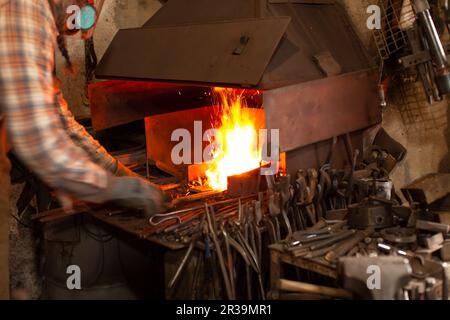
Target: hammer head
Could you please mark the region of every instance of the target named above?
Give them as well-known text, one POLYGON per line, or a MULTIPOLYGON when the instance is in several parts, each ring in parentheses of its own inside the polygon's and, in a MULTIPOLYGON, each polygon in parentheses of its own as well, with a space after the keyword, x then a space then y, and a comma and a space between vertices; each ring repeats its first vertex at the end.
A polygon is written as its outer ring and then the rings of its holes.
POLYGON ((342 287, 354 293, 356 298, 368 300, 394 300, 401 289, 410 282, 412 270, 408 260, 404 258, 396 256, 383 256, 381 257, 344 257, 339 259, 338 264, 338 269, 339 279, 342 287))

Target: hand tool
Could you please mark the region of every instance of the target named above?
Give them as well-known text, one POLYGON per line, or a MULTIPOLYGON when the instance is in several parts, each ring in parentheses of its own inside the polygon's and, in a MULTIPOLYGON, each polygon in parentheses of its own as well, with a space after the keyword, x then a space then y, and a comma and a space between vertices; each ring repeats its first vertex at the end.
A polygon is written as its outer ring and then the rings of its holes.
POLYGON ((303 225, 305 228, 308 224, 304 216, 305 211, 310 224, 314 224, 314 218, 312 210, 307 206, 311 205, 307 202, 308 193, 308 189, 305 177, 303 171, 299 170, 297 174, 297 179, 294 186, 296 190, 296 198, 297 202, 297 206, 300 216, 303 221, 303 225))
POLYGON ((350 250, 346 255, 346 256, 351 257, 357 255, 359 251, 359 248, 360 247, 356 246, 350 250))
POLYGON ((234 239, 230 236, 229 239, 230 246, 236 250, 244 260, 245 264, 253 268, 256 273, 257 271, 257 267, 253 262, 252 264, 252 260, 249 256, 247 252, 241 245, 241 244, 234 239))
POLYGON ((349 132, 345 136, 345 146, 347 153, 348 158, 350 165, 350 173, 347 177, 347 181, 348 181, 345 195, 346 195, 347 202, 347 206, 351 204, 352 204, 353 198, 353 190, 354 186, 353 175, 356 170, 356 166, 358 157, 359 155, 359 151, 358 149, 354 150, 349 132))
POLYGON ((200 233, 193 238, 192 239, 190 244, 184 256, 180 265, 175 274, 169 283, 168 288, 172 289, 179 279, 181 273, 184 269, 191 257, 196 243, 200 236, 200 233))
POLYGON ((314 169, 308 169, 307 171, 307 175, 308 185, 306 202, 308 203, 307 209, 312 220, 311 223, 314 224, 316 223, 318 218, 317 215, 316 209, 314 203, 314 199, 316 195, 318 183, 318 172, 314 169))
POLYGON ((233 257, 231 253, 230 243, 229 238, 228 232, 227 232, 225 227, 225 223, 222 223, 221 227, 221 231, 223 236, 226 254, 227 259, 226 260, 229 273, 229 277, 230 281, 231 289, 232 292, 234 297, 236 297, 235 282, 234 264, 233 257))
POLYGON ((280 189, 280 199, 281 203, 280 204, 281 212, 286 229, 287 233, 287 237, 290 237, 292 234, 292 227, 288 217, 288 208, 290 204, 291 196, 292 198, 290 179, 290 175, 288 175, 280 177, 280 181, 279 185, 280 189))
POLYGON ((196 264, 193 276, 192 286, 192 290, 191 299, 193 300, 197 299, 198 284, 199 280, 198 282, 200 272, 203 262, 203 254, 199 254, 197 258, 196 264))
POLYGON ((278 242, 278 241, 274 224, 273 223, 270 218, 266 217, 264 220, 265 224, 267 228, 267 231, 269 235, 270 244, 272 244, 278 242))
POLYGON ((445 301, 449 300, 450 296, 449 295, 449 290, 450 270, 450 265, 447 263, 442 263, 442 300, 445 301))
MULTIPOLYGON (((200 206, 179 210, 163 214, 157 214, 148 221, 153 228, 143 230, 143 234, 147 236, 154 234, 158 234, 172 232, 182 232, 179 230, 186 230, 188 226, 195 223, 195 222, 204 211, 204 205, 200 206)), ((216 215, 216 219, 224 218, 228 218, 236 214, 238 209, 235 208, 235 204, 243 201, 248 202, 253 196, 248 196, 241 198, 218 201, 210 203, 210 207, 221 206, 216 215)))
POLYGON ((74 204, 72 209, 68 210, 63 208, 54 209, 40 213, 34 214, 31 218, 31 220, 35 220, 40 219, 38 220, 42 222, 46 222, 55 220, 77 214, 94 210, 99 206, 89 205, 83 202, 79 202, 74 204))
POLYGON ((444 8, 445 21, 448 32, 450 35, 450 2, 449 0, 445 0, 444 4, 444 8))
MULTIPOLYGON (((247 296, 248 300, 252 300, 253 296, 252 287, 252 276, 251 271, 249 266, 247 265, 245 269, 246 273, 247 296)), ((249 232, 248 228, 249 226, 245 221, 243 226, 242 226, 244 230, 243 233, 243 237, 248 247, 250 247, 249 240, 249 232)), ((258 265, 256 257, 255 258, 255 265, 259 266, 258 265)), ((245 212, 245 217, 248 218, 247 216, 247 212, 245 212)), ((250 255, 252 255, 251 252, 250 255)))
POLYGON ((311 243, 323 240, 326 240, 334 237, 336 235, 327 233, 325 234, 314 234, 306 235, 303 237, 297 238, 296 240, 289 243, 288 251, 294 251, 298 248, 302 248, 311 243))
POLYGON ((317 226, 315 227, 310 228, 306 230, 296 232, 293 236, 294 239, 301 239, 302 236, 309 235, 316 235, 329 234, 337 231, 343 228, 347 223, 346 221, 339 221, 329 226, 328 227, 328 223, 324 220, 321 220, 317 226), (319 226, 321 226, 323 225, 325 226, 319 229, 319 226))
POLYGON ((282 240, 280 226, 280 224, 276 216, 274 217, 272 217, 272 219, 274 222, 276 234, 277 242, 282 240))
POLYGON ((332 140, 331 141, 331 145, 328 153, 327 158, 323 167, 321 168, 330 167, 331 167, 331 162, 332 164, 334 154, 335 152, 336 146, 338 142, 338 136, 333 136, 332 140))
POLYGON ((294 192, 291 209, 293 210, 293 214, 294 214, 297 220, 298 225, 298 229, 297 231, 305 229, 307 225, 307 223, 303 215, 301 205, 302 207, 305 202, 305 200, 304 196, 306 193, 306 186, 301 186, 298 178, 294 183, 293 186, 294 192))
POLYGON ((293 204, 293 205, 289 207, 288 216, 289 214, 292 218, 294 222, 295 228, 295 232, 300 231, 305 229, 304 223, 298 207, 296 204, 293 204))
POLYGON ((187 196, 185 197, 181 197, 173 200, 172 203, 173 206, 188 202, 192 202, 201 200, 215 196, 221 195, 224 192, 212 191, 206 191, 208 192, 204 192, 187 196))
POLYGON ((243 206, 241 200, 239 200, 238 207, 238 224, 243 224, 244 217, 243 210, 243 206))
POLYGON ((245 239, 250 246, 255 256, 256 262, 256 263, 259 267, 259 259, 257 246, 255 237, 256 237, 253 226, 253 221, 251 212, 247 212, 247 218, 246 222, 244 226, 244 235, 245 239))
POLYGON ((449 262, 450 262, 450 240, 445 240, 443 244, 443 246, 440 251, 440 256, 442 260, 442 261, 449 262))
POLYGON ((255 212, 254 210, 255 216, 255 222, 258 226, 262 220, 263 216, 261 209, 262 201, 263 200, 259 200, 254 202, 255 212))
POLYGON ((251 300, 252 294, 252 289, 250 275, 250 268, 257 272, 257 268, 256 263, 252 262, 252 258, 250 257, 248 252, 245 250, 241 244, 230 236, 229 237, 229 242, 231 247, 235 249, 237 253, 241 256, 245 264, 246 282, 246 286, 247 298, 251 300))
POLYGON ((324 167, 320 168, 319 173, 320 179, 319 177, 318 193, 316 203, 316 208, 318 208, 319 212, 319 219, 321 218, 325 218, 325 215, 327 211, 326 202, 325 200, 327 197, 331 187, 331 179, 329 175, 324 169, 330 166, 322 166, 324 167))
POLYGON ((223 278, 223 283, 224 281, 227 297, 230 300, 236 299, 235 298, 231 288, 229 276, 226 270, 225 263, 221 248, 218 239, 217 240, 216 227, 213 221, 214 220, 213 208, 211 208, 205 203, 205 208, 208 227, 210 233, 214 244, 214 248, 218 259, 223 278))
POLYGON ((381 230, 380 233, 381 237, 388 242, 393 244, 402 245, 411 244, 416 242, 417 241, 416 230, 411 228, 405 228, 396 227, 392 228, 389 228, 381 230))
POLYGON ((334 244, 343 240, 355 234, 357 232, 354 230, 348 230, 337 233, 330 238, 320 242, 320 243, 312 245, 310 248, 311 251, 319 250, 334 244))
POLYGON ((377 244, 378 249, 383 252, 386 253, 407 257, 409 259, 415 259, 419 261, 422 266, 425 264, 425 258, 422 256, 406 250, 400 250, 395 247, 385 243, 381 242, 377 244))
POLYGON ((205 246, 204 255, 204 261, 205 269, 204 267, 205 281, 206 285, 201 289, 205 290, 210 288, 213 292, 207 292, 204 296, 211 296, 215 299, 217 299, 219 290, 216 286, 217 284, 217 270, 215 261, 214 257, 212 253, 212 247, 210 235, 210 231, 207 223, 204 224, 202 235, 203 234, 205 246))
POLYGON ((168 215, 170 216, 165 215, 161 215, 157 214, 149 218, 149 224, 152 226, 158 226, 168 221, 175 220, 179 224, 183 223, 182 222, 180 217, 176 215, 168 215))
POLYGON ((314 251, 319 251, 323 249, 327 251, 324 252, 327 253, 335 249, 336 245, 339 243, 355 234, 356 230, 345 230, 338 233, 330 235, 326 238, 315 241, 308 243, 306 243, 299 247, 287 249, 292 252, 293 257, 301 257, 305 256, 314 251))
POLYGON ((321 219, 317 222, 311 227, 306 230, 310 231, 317 231, 322 229, 328 226, 328 225, 325 219, 321 219))
POLYGON ((429 231, 440 233, 447 234, 450 232, 450 225, 422 220, 417 220, 416 223, 416 228, 420 230, 424 230, 429 231))
POLYGON ((256 221, 254 221, 251 226, 253 229, 253 234, 255 237, 256 253, 258 261, 258 264, 260 267, 261 270, 262 260, 262 251, 263 253, 262 245, 263 247, 262 241, 262 237, 261 230, 256 223, 256 221))
POLYGON ((337 243, 322 249, 311 251, 307 253, 303 256, 303 258, 308 259, 313 259, 317 257, 321 257, 325 255, 329 252, 336 248, 336 246, 339 244, 337 243))
POLYGON ((430 6, 427 0, 414 0, 407 4, 412 8, 408 11, 414 11, 414 15, 408 14, 413 17, 408 18, 409 22, 400 24, 400 30, 407 35, 410 50, 412 54, 400 58, 399 62, 405 68, 416 67, 418 75, 423 84, 424 90, 430 104, 434 101, 441 101, 443 96, 450 92, 450 72, 445 50, 435 26, 433 19, 430 12, 430 6))
POLYGON ((292 292, 297 292, 314 294, 319 295, 326 296, 339 299, 352 299, 353 295, 351 291, 335 288, 322 286, 306 283, 288 280, 284 279, 280 279, 278 286, 280 290, 292 292))
MULTIPOLYGON (((261 299, 265 300, 265 296, 263 284, 261 272, 261 266, 258 262, 258 259, 256 253, 252 250, 251 246, 239 229, 235 229, 238 239, 239 240, 242 246, 247 252, 250 257, 250 260, 253 265, 258 278, 259 287, 260 291, 261 299)), ((248 274, 247 280, 248 279, 250 279, 248 274)))
POLYGON ((363 231, 359 231, 350 238, 342 243, 333 250, 328 253, 325 257, 325 258, 328 262, 332 262, 346 254, 349 251, 360 242, 362 241, 367 237, 371 236, 375 230, 371 227, 370 227, 363 231))
MULTIPOLYGON (((418 74, 423 86, 426 95, 430 104, 435 100, 436 101, 440 100, 439 93, 437 88, 434 83, 434 77, 430 73, 432 70, 428 64, 429 60, 416 65, 418 74)), ((407 30, 406 31, 411 50, 413 55, 418 55, 422 52, 422 48, 424 44, 422 38, 420 31, 420 29, 416 27, 412 27, 407 30)), ((399 60, 404 64, 405 58, 399 60)), ((408 58, 405 59, 408 60, 408 58)))
MULTIPOLYGON (((261 271, 261 267, 258 260, 257 254, 253 251, 252 246, 249 242, 245 240, 244 235, 235 227, 233 227, 230 231, 236 238, 237 242, 239 243, 241 252, 238 252, 245 258, 244 260, 249 268, 248 272, 253 272, 258 275, 261 271)), ((248 278, 251 280, 252 278, 253 277, 248 278)))
POLYGON ((280 205, 281 201, 280 198, 280 194, 276 192, 269 191, 268 194, 269 201, 268 204, 270 217, 273 220, 276 230, 277 241, 281 240, 281 232, 280 223, 278 219, 278 217, 281 213, 280 205))
POLYGON ((200 214, 203 213, 203 211, 199 212, 199 215, 197 215, 191 219, 184 221, 180 222, 182 223, 172 225, 167 227, 163 229, 163 233, 179 232, 185 228, 190 228, 191 225, 196 223, 196 220, 198 220, 200 214))
MULTIPOLYGON (((182 209, 166 213, 161 214, 157 214, 152 217, 149 219, 149 223, 154 226, 156 226, 168 220, 175 219, 180 215, 188 213, 198 213, 203 211, 204 209, 204 205, 200 205, 202 206, 197 206, 195 207, 182 209)), ((211 206, 223 205, 226 204, 238 201, 241 201, 241 199, 232 199, 228 200, 220 201, 209 204, 211 206)), ((178 222, 181 223, 181 221, 178 222)))
POLYGON ((422 31, 426 40, 427 46, 429 49, 433 63, 436 67, 437 75, 435 79, 439 92, 442 96, 450 93, 450 79, 449 64, 447 60, 447 56, 444 49, 433 20, 431 16, 429 4, 427 0, 414 0, 414 6, 420 25, 422 31))

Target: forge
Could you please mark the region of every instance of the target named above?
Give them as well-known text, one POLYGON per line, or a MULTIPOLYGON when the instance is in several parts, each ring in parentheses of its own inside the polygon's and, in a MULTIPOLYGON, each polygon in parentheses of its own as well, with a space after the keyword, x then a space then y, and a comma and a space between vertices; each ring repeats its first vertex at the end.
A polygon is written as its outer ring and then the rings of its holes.
MULTIPOLYGON (((92 118, 94 129, 100 130, 145 118, 148 157, 158 168, 175 176, 190 180, 207 177, 214 189, 225 189, 224 180, 212 173, 210 164, 201 164, 199 150, 206 149, 211 142, 202 135, 209 129, 216 129, 227 122, 222 110, 232 111, 231 116, 241 127, 243 119, 255 129, 277 130, 279 134, 278 146, 285 162, 287 173, 293 174, 300 164, 306 167, 315 166, 326 159, 333 138, 350 132, 355 148, 362 148, 362 131, 382 120, 375 70, 353 29, 345 11, 333 1, 234 0, 230 1, 195 0, 191 1, 171 0, 140 28, 119 30, 99 64, 96 77, 109 80, 90 86, 92 118), (183 163, 173 162, 172 152, 179 142, 171 136, 180 129, 192 136, 190 157, 183 155, 183 163), (203 132, 197 132, 196 123, 201 123, 203 132)), ((245 134, 240 126, 235 133, 235 141, 225 146, 235 159, 225 167, 216 159, 225 156, 216 154, 215 169, 223 172, 234 166, 230 173, 241 173, 255 169, 255 155, 250 156, 250 150, 240 150, 239 146, 245 143, 245 134)), ((345 164, 345 157, 338 154, 334 158, 338 166, 345 164)))

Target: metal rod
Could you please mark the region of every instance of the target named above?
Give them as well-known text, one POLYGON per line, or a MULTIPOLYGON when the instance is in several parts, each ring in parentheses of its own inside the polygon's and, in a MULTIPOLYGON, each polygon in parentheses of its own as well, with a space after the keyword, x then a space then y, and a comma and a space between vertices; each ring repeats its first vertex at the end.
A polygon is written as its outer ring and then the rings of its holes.
POLYGON ((231 289, 229 277, 225 267, 225 263, 220 245, 217 238, 216 232, 213 226, 212 215, 209 209, 208 204, 205 204, 206 216, 208 224, 208 227, 210 231, 214 245, 214 248, 219 261, 219 263, 223 277, 223 279, 228 299, 233 300, 231 299, 235 299, 235 298, 231 289))
POLYGON ((197 242, 198 237, 194 237, 196 238, 193 238, 190 244, 184 257, 183 258, 181 263, 174 276, 170 282, 168 286, 172 289, 177 282, 188 261, 191 256, 192 253, 195 246, 196 240, 197 242))

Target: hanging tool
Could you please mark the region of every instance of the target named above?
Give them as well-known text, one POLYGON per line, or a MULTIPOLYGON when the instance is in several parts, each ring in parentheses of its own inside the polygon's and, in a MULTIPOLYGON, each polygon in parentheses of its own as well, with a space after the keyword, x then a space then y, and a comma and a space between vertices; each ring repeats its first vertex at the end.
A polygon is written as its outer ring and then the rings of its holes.
POLYGON ((441 100, 443 96, 450 93, 450 66, 447 59, 447 54, 444 46, 441 41, 431 14, 428 0, 413 0, 409 10, 405 10, 409 16, 412 9, 416 18, 409 19, 407 23, 401 23, 400 27, 402 31, 406 32, 409 44, 412 54, 400 58, 399 61, 405 68, 416 67, 424 88, 426 94, 430 103, 441 100))
POLYGON ((217 237, 217 227, 215 224, 214 213, 213 208, 210 208, 206 203, 205 207, 207 223, 209 232, 211 235, 212 240, 214 244, 214 249, 216 253, 219 263, 223 278, 223 283, 224 281, 227 297, 230 301, 231 300, 235 299, 234 293, 232 291, 228 272, 226 270, 225 262, 221 247, 217 237))

